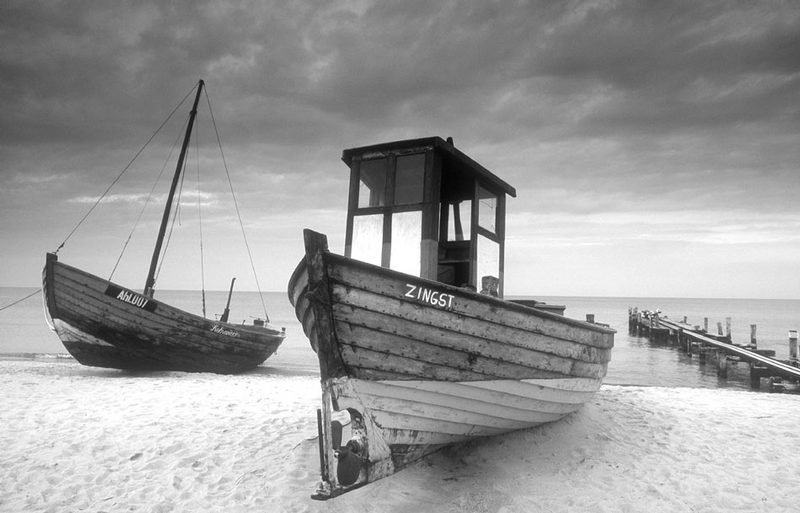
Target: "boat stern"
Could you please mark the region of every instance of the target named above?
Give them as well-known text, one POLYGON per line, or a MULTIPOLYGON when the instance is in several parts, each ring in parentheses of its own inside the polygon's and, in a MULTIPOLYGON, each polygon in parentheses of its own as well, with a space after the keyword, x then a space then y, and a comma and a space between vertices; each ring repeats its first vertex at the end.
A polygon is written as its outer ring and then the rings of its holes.
POLYGON ((47 253, 45 266, 42 272, 42 291, 45 320, 51 331, 55 331, 55 326, 53 321, 56 311, 54 286, 55 266, 58 260, 56 253, 47 253))

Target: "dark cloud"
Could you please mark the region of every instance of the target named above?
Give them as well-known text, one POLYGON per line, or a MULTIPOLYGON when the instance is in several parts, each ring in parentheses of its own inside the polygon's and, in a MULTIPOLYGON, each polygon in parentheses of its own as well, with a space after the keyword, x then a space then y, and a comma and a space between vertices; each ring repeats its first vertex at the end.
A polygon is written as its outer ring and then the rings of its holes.
MULTIPOLYGON (((737 123, 776 121, 797 127, 798 119, 797 101, 800 97, 800 33, 797 29, 800 18, 800 10, 789 6, 768 2, 733 5, 727 2, 636 2, 607 4, 592 8, 573 22, 563 24, 533 57, 532 66, 536 71, 598 92, 601 99, 597 109, 580 122, 579 132, 648 132, 656 134, 671 131, 726 126, 737 123)), ((567 94, 576 94, 567 87, 567 94)))
MULTIPOLYGON (((716 220, 735 207, 772 227, 776 214, 799 216, 800 106, 800 8, 795 1, 546 1, 262 2, 172 1, 110 2, 79 0, 56 2, 11 0, 0 6, 0 204, 4 218, 28 204, 47 205, 24 221, 39 228, 46 213, 58 222, 81 217, 68 199, 98 195, 155 128, 201 78, 205 79, 228 162, 245 208, 257 215, 278 215, 287 211, 325 222, 345 207, 347 171, 339 159, 343 148, 388 140, 432 135, 453 136, 459 147, 517 187, 521 197, 512 203, 515 219, 529 220, 543 209, 573 220, 604 213, 636 216, 649 204, 667 217, 690 206, 716 220)), ((134 174, 113 193, 126 197, 150 189, 153 176, 134 174)), ((201 145, 210 150, 217 144, 211 128, 201 130, 201 145)), ((578 233, 580 222, 563 232, 590 243, 596 232, 578 233)), ((151 157, 143 167, 157 170, 162 162, 151 157)), ((684 216, 677 216, 688 231, 697 228, 684 216)), ((286 231, 261 236, 290 237, 286 231)), ((218 181, 211 184, 213 191, 227 185, 218 181)))
POLYGON ((285 144, 294 139, 326 137, 338 124, 366 131, 400 120, 426 126, 488 123, 489 135, 500 138, 505 124, 490 115, 512 110, 519 130, 540 130, 543 136, 647 131, 660 132, 774 119, 797 124, 800 41, 797 8, 775 2, 744 4, 705 2, 518 2, 514 4, 490 2, 392 2, 353 4, 258 2, 230 3, 184 1, 123 4, 11 2, 4 12, 2 87, 7 136, 18 140, 93 139, 122 131, 117 119, 147 124, 152 116, 166 111, 197 78, 206 78, 215 97, 234 116, 243 134, 259 133, 285 144), (91 126, 74 120, 92 119, 91 126))

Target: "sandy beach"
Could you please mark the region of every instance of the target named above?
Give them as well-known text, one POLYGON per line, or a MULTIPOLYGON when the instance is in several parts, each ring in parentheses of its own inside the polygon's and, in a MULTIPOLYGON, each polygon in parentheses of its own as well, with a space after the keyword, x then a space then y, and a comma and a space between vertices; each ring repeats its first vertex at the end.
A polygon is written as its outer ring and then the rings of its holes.
POLYGON ((703 389, 606 386, 581 411, 555 424, 461 445, 436 454, 391 477, 324 503, 310 500, 318 472, 315 414, 319 393, 318 378, 312 374, 265 367, 248 375, 226 376, 173 372, 138 374, 82 367, 72 362, 0 360, 0 472, 0 512, 127 511, 160 512, 173 511, 388 511, 414 513, 430 511, 504 512, 645 511, 797 511, 796 477, 800 472, 796 430, 800 416, 800 396, 703 389))

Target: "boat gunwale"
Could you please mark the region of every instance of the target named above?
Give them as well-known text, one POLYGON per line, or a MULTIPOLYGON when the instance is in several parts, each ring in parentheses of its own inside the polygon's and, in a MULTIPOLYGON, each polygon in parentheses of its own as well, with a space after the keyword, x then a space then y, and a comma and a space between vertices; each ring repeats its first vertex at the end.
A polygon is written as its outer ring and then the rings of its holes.
MULTIPOLYGON (((259 326, 243 324, 237 324, 209 319, 187 311, 151 297, 146 298, 155 303, 161 308, 167 312, 176 314, 173 318, 163 312, 159 313, 153 312, 147 312, 155 318, 173 319, 173 321, 188 325, 193 322, 198 325, 201 323, 208 323, 217 324, 243 330, 249 334, 258 335, 262 335, 266 331, 268 335, 280 338, 284 338, 286 333, 271 326, 272 325, 259 326), (187 320, 180 319, 180 315, 187 316, 187 320)), ((61 266, 79 275, 89 277, 97 282, 115 286, 125 290, 128 290, 144 297, 144 295, 132 289, 93 274, 55 259, 53 267, 54 272, 56 266, 61 266)), ((56 294, 54 288, 48 286, 48 293, 56 294)), ((73 279, 65 278, 73 283, 81 283, 73 279)), ((55 281, 55 274, 53 274, 53 281, 55 281)), ((56 304, 56 310, 61 310, 59 309, 56 304)), ((104 294, 100 291, 100 295, 104 294)))
MULTIPOLYGON (((327 250, 321 252, 324 259, 331 259, 339 265, 352 266, 373 273, 385 274, 388 279, 396 279, 400 281, 414 280, 430 286, 442 289, 453 295, 458 295, 465 299, 529 315, 533 315, 541 318, 600 333, 612 335, 616 333, 615 329, 601 325, 587 322, 517 303, 512 300, 497 298, 467 289, 405 273, 348 257, 327 250)), ((290 279, 288 290, 290 301, 294 296, 294 292, 299 284, 294 282, 299 279, 303 271, 307 269, 307 264, 304 257, 298 264, 290 279)), ((293 300, 293 306, 297 306, 293 300)))

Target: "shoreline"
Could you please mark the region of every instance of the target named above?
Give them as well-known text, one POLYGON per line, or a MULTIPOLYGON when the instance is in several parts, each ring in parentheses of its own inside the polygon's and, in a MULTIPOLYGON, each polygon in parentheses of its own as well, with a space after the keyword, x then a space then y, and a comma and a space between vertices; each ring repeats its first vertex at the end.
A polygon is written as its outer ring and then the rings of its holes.
POLYGON ((33 360, 31 361, 39 360, 68 360, 77 362, 71 354, 67 353, 43 353, 35 352, 31 353, 23 352, 12 352, 8 353, 0 353, 0 360, 33 360))
POLYGON ((9 478, 0 482, 0 511, 257 511, 386 511, 410 513, 429 511, 563 512, 572 511, 795 511, 796 493, 788 476, 800 474, 800 460, 792 449, 800 413, 800 396, 734 390, 605 385, 583 409, 554 424, 451 446, 391 476, 322 504, 310 499, 318 478, 316 411, 320 393, 318 375, 266 366, 255 373, 232 376, 173 372, 138 374, 45 361, 1 360, 0 385, 6 393, 0 409, 0 471, 9 478))

